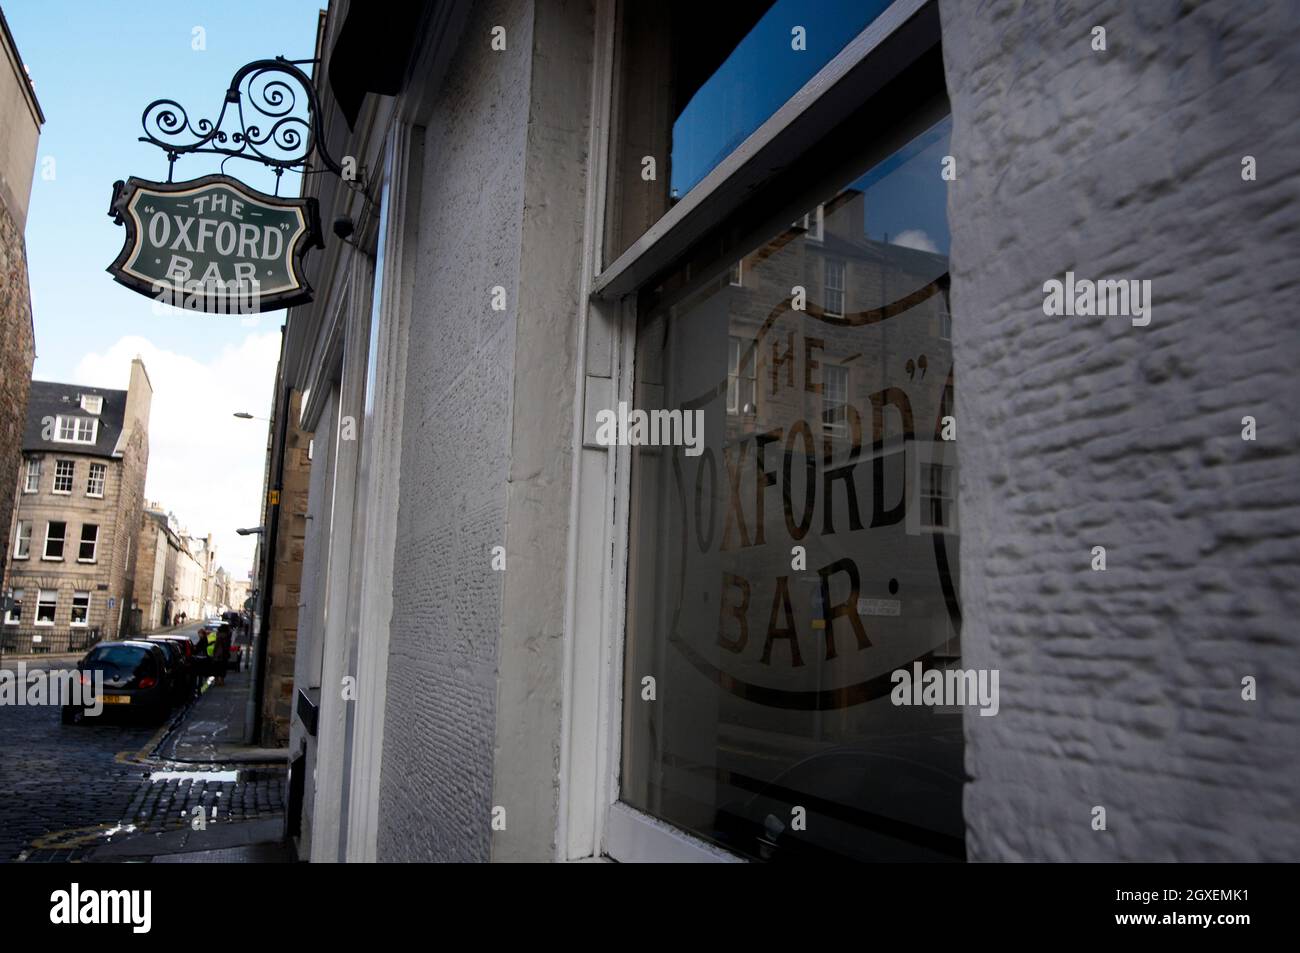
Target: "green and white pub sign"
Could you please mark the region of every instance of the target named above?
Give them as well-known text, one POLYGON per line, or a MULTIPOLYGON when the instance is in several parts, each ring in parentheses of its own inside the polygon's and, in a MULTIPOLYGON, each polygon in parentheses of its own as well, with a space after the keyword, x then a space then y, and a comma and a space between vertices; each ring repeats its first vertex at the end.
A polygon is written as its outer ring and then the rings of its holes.
POLYGON ((310 198, 289 199, 268 195, 226 175, 210 175, 184 182, 163 183, 134 178, 115 183, 109 215, 127 229, 123 248, 108 270, 120 284, 170 306, 209 313, 258 313, 310 302, 313 291, 303 275, 303 258, 310 247, 323 248, 317 200, 310 198))

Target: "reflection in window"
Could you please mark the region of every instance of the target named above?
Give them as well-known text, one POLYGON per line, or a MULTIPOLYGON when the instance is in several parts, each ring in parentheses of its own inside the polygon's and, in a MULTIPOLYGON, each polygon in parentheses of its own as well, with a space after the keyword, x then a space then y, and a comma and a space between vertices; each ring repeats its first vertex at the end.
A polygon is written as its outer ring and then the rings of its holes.
POLYGON ((824 267, 825 279, 823 304, 826 316, 840 317, 844 314, 845 294, 845 262, 829 258, 824 260, 824 267))
POLYGON ((745 295, 731 294, 725 282, 664 279, 638 316, 635 405, 704 411, 703 453, 633 448, 621 797, 633 807, 753 859, 943 860, 964 858, 962 709, 891 704, 891 673, 919 662, 927 669, 961 666, 955 453, 941 438, 941 419, 954 411, 952 348, 938 334, 948 303, 946 184, 936 172, 948 148, 951 121, 946 119, 847 184, 827 185, 819 243, 801 221, 746 248, 745 295), (641 702, 641 678, 655 675, 657 702, 641 702), (793 309, 791 286, 809 288, 806 311, 793 309), (751 416, 737 420, 751 385, 760 394, 751 416), (795 807, 805 810, 806 829, 791 827, 795 807))
POLYGON ((822 416, 824 432, 840 437, 848 435, 848 368, 834 365, 825 365, 824 370, 823 397, 823 411, 822 416))
POLYGON ((621 143, 611 162, 613 201, 608 203, 606 262, 612 262, 678 201, 686 195, 881 14, 893 0, 757 0, 746 3, 699 3, 692 0, 637 0, 620 5, 620 83, 622 102, 614 142, 621 143), (655 178, 643 178, 645 157, 656 159, 655 178))
POLYGON ((728 384, 727 411, 731 414, 751 414, 755 412, 757 384, 754 363, 754 355, 753 342, 731 335, 729 345, 728 384))
POLYGON ((942 530, 954 527, 956 496, 954 482, 954 467, 937 464, 930 464, 922 470, 923 481, 921 503, 921 511, 923 518, 923 528, 930 530, 942 530))

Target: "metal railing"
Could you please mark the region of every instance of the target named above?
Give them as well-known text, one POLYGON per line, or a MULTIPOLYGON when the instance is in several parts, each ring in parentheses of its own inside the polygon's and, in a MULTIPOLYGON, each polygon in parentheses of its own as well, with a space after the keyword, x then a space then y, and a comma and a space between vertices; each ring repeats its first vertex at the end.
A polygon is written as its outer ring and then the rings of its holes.
POLYGON ((30 626, 16 627, 0 626, 0 656, 13 655, 66 654, 84 652, 102 639, 102 630, 98 627, 35 628, 30 626))

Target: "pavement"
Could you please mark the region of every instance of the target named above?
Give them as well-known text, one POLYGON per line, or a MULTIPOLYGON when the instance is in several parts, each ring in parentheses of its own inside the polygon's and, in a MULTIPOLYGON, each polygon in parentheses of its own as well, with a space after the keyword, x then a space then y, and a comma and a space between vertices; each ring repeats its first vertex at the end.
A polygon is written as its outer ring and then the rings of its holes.
MULTIPOLYGON (((202 695, 159 727, 110 724, 59 726, 58 708, 0 708, 0 791, 0 861, 45 862, 205 862, 250 863, 294 861, 293 851, 283 843, 284 805, 287 786, 287 750, 244 746, 246 708, 252 675, 246 670, 227 674, 224 685, 208 684, 202 695)), ((64 667, 46 655, 38 665, 64 667)))

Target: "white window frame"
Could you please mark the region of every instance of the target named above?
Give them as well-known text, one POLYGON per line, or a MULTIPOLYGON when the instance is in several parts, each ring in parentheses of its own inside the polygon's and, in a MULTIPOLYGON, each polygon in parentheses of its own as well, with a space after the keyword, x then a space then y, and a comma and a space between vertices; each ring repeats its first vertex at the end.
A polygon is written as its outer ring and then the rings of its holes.
POLYGON ((67 535, 68 525, 67 521, 47 521, 46 526, 46 531, 42 553, 42 561, 63 562, 66 554, 67 535), (49 545, 52 540, 50 533, 50 529, 54 522, 60 522, 63 526, 63 536, 58 539, 61 544, 60 555, 56 557, 48 556, 49 545))
MULTIPOLYGON (((934 0, 897 0, 612 263, 600 262, 608 170, 597 162, 587 194, 587 224, 580 290, 587 303, 576 352, 588 356, 579 369, 573 461, 572 502, 566 583, 564 722, 560 756, 560 809, 556 835, 557 860, 609 857, 619 861, 733 861, 741 859, 620 801, 623 669, 629 544, 630 447, 596 445, 593 420, 597 409, 632 401, 635 369, 636 291, 663 272, 717 223, 729 217, 780 160, 821 137, 808 131, 812 106, 869 98, 913 61, 911 51, 932 49, 940 30, 934 0)), ((613 97, 616 25, 612 0, 597 0, 591 155, 609 156, 610 130, 617 128, 613 97)), ((919 132, 949 112, 946 102, 930 99, 919 103, 911 119, 919 132)), ((823 108, 828 128, 844 112, 823 108)), ((882 138, 879 147, 882 158, 895 147, 882 138)))
POLYGON ((98 419, 71 415, 56 415, 56 421, 55 432, 53 438, 53 442, 85 445, 94 445, 97 440, 98 419))
POLYGON ((28 560, 30 556, 31 542, 34 531, 34 520, 16 520, 15 525, 15 538, 13 556, 14 560, 28 560), (26 537, 22 534, 24 525, 27 529, 26 537), (26 542, 26 548, 23 552, 22 544, 26 542))
POLYGON ((89 618, 92 595, 89 591, 83 590, 73 591, 72 604, 70 612, 70 626, 76 628, 85 628, 89 626, 89 618), (78 601, 79 597, 85 597, 84 614, 81 621, 77 621, 78 601))
POLYGON ((741 415, 746 402, 751 405, 757 413, 758 390, 757 349, 753 347, 753 341, 738 335, 729 335, 728 348, 728 368, 727 411, 728 415, 741 415), (752 400, 741 403, 742 383, 744 388, 751 391, 752 400), (747 367, 743 362, 745 354, 749 354, 748 375, 741 373, 747 367))
POLYGON ((906 491, 907 495, 905 531, 910 535, 939 534, 959 535, 960 531, 960 472, 954 443, 936 440, 915 440, 910 442, 910 472, 906 491), (929 519, 929 502, 932 496, 926 492, 929 468, 937 465, 949 468, 951 481, 950 496, 942 497, 948 505, 945 511, 945 523, 941 526, 934 525, 929 519))
POLYGON ((102 413, 103 401, 103 396, 84 394, 80 398, 80 403, 81 409, 93 415, 97 416, 102 413))
POLYGON ((81 533, 78 540, 78 546, 77 563, 90 564, 97 562, 99 532, 100 528, 99 524, 83 523, 81 526, 81 533), (88 527, 93 527, 95 531, 94 537, 89 542, 92 549, 92 555, 88 558, 81 557, 82 547, 86 545, 85 532, 88 527))
POLYGON ((819 243, 824 242, 824 205, 819 203, 815 209, 805 214, 794 224, 803 230, 805 239, 819 243))
POLYGON ((39 492, 39 486, 42 469, 42 459, 38 457, 30 457, 27 461, 26 477, 23 492, 26 494, 34 494, 39 492))
POLYGON ((36 613, 34 619, 34 625, 40 627, 52 627, 56 624, 58 603, 58 589, 37 589, 36 613), (53 609, 52 618, 47 621, 41 621, 40 617, 42 605, 50 605, 53 609), (52 595, 52 599, 47 602, 45 597, 47 593, 52 595))
POLYGON ((86 496, 94 498, 103 498, 105 494, 107 473, 107 465, 100 463, 90 463, 87 481, 86 496), (98 475, 98 492, 94 491, 97 473, 98 475))
POLYGON ((847 437, 849 432, 847 412, 851 382, 850 370, 847 366, 823 362, 822 399, 822 412, 821 416, 823 432, 835 437, 847 437), (834 405, 844 410, 843 420, 832 424, 827 421, 827 413, 834 405), (838 394, 832 395, 833 386, 837 388, 839 383, 843 385, 838 394), (832 404, 832 396, 838 396, 839 400, 832 404), (836 385, 831 385, 833 380, 837 381, 836 385))
POLYGON ((744 282, 743 278, 744 272, 743 266, 744 262, 742 257, 734 263, 729 273, 729 286, 734 287, 744 287, 744 282))
POLYGON ((58 495, 71 495, 75 486, 75 461, 65 460, 55 460, 55 466, 53 474, 51 493, 58 495), (65 466, 69 469, 66 477, 67 483, 67 489, 59 489, 59 482, 61 478, 60 469, 65 466))
POLYGON ((13 604, 5 613, 4 624, 14 626, 21 624, 21 619, 22 601, 26 591, 22 588, 16 588, 11 592, 12 599, 17 605, 18 611, 15 615, 13 604))
POLYGON ((840 317, 844 315, 847 303, 846 298, 847 276, 848 265, 844 259, 832 257, 823 257, 824 280, 823 285, 823 313, 829 317, 840 317), (838 284, 832 284, 832 274, 838 274, 838 284), (832 295, 836 296, 837 306, 832 306, 832 295))
POLYGON ((946 310, 942 310, 938 312, 938 337, 940 341, 951 342, 952 322, 952 317, 950 312, 946 310))

